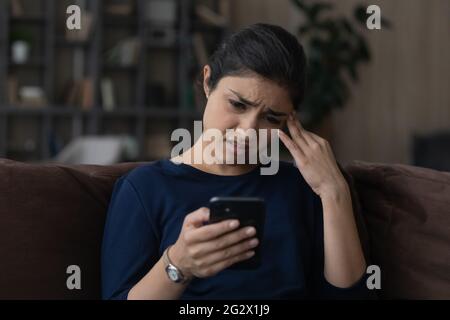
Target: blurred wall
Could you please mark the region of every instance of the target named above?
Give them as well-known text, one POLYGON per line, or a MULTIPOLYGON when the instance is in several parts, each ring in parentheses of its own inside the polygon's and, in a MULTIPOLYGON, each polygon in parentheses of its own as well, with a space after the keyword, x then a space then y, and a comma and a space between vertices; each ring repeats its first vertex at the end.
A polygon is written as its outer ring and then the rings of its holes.
MULTIPOLYGON (((337 158, 344 164, 356 159, 377 162, 411 163, 412 138, 414 134, 426 134, 441 130, 450 130, 450 0, 375 0, 371 1, 351 0, 333 0, 339 11, 344 14, 351 14, 353 6, 358 3, 375 4, 379 5, 383 16, 390 20, 394 27, 390 30, 365 30, 371 47, 373 58, 371 63, 361 68, 360 82, 353 86, 352 97, 345 109, 334 112, 332 119, 332 142, 337 158)), ((255 22, 267 22, 281 25, 294 32, 300 18, 289 0, 272 1, 268 0, 253 0, 239 1, 233 0, 233 26, 237 28, 255 22)))

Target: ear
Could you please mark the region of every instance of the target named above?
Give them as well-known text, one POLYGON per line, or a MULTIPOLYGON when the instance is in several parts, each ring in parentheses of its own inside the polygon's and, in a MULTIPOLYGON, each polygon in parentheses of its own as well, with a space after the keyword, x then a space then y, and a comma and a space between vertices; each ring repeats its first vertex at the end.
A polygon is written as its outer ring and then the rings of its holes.
POLYGON ((209 66, 210 65, 205 65, 203 69, 203 87, 206 98, 208 98, 210 93, 209 85, 208 85, 210 77, 211 70, 209 66))

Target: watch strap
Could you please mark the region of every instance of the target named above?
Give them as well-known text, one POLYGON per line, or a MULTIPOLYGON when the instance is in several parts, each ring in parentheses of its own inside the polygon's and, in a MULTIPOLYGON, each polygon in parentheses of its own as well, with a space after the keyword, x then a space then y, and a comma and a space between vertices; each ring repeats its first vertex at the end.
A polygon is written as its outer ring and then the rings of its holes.
POLYGON ((176 270, 180 278, 180 281, 176 281, 182 283, 189 281, 188 280, 184 275, 180 268, 173 264, 169 257, 169 250, 172 246, 173 245, 169 245, 165 250, 163 254, 163 261, 165 265, 166 269, 169 265, 176 270))

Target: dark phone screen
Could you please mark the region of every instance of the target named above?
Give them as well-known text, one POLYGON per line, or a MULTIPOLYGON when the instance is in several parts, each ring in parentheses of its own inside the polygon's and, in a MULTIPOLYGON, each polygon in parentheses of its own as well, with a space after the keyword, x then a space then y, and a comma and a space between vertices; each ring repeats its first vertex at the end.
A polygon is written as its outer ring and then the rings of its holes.
POLYGON ((209 223, 214 223, 229 219, 236 219, 240 221, 240 228, 250 226, 255 227, 256 231, 255 237, 259 239, 259 243, 255 250, 255 255, 251 258, 237 263, 231 266, 229 269, 253 269, 258 267, 261 262, 261 246, 263 245, 262 240, 264 230, 265 212, 265 204, 264 200, 260 198, 240 197, 215 197, 210 200, 210 219, 209 223))

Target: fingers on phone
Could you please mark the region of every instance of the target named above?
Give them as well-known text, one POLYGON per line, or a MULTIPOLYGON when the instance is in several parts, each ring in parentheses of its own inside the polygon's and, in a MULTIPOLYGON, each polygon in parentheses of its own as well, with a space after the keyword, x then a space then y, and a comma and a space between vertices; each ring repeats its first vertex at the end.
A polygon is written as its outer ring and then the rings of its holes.
MULTIPOLYGON (((222 249, 211 252, 202 260, 205 265, 210 265, 215 264, 221 262, 225 262, 228 260, 233 259, 246 253, 254 249, 259 243, 258 239, 252 238, 227 247, 223 247, 222 249)), ((220 246, 224 246, 224 244, 220 244, 220 246)))
POLYGON ((207 253, 223 250, 231 247, 237 245, 241 245, 241 242, 246 239, 255 235, 256 231, 254 227, 245 227, 247 228, 242 228, 233 232, 228 233, 219 237, 214 240, 204 243, 203 251, 207 253))
POLYGON ((222 235, 237 229, 239 225, 239 220, 227 220, 217 223, 206 225, 193 231, 192 237, 193 241, 200 242, 209 241, 221 236, 222 235))

